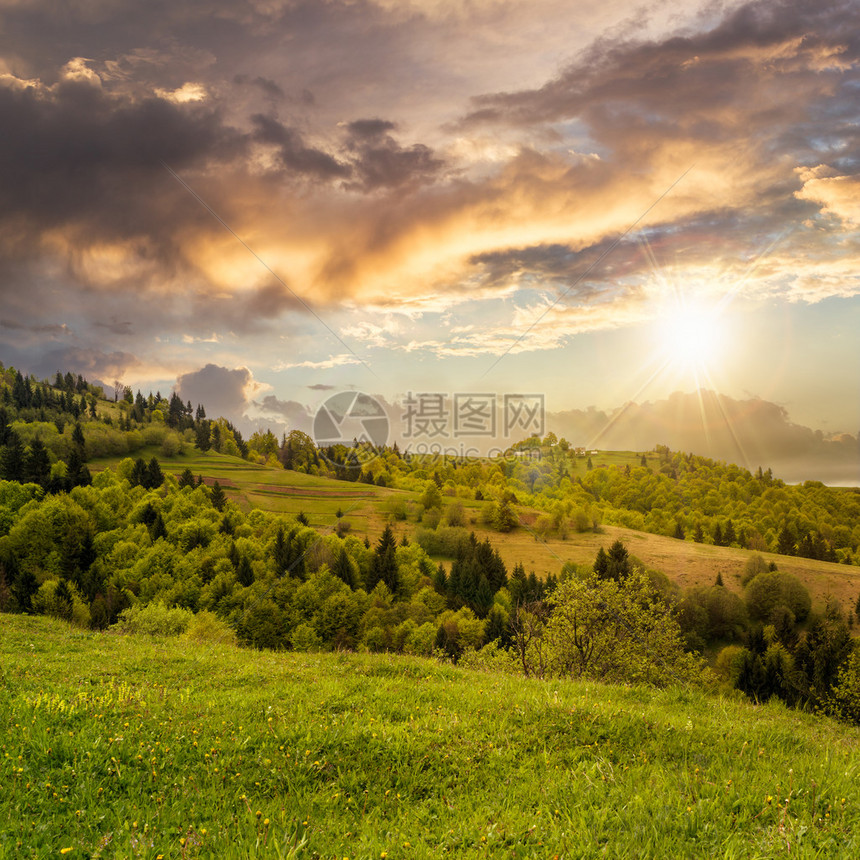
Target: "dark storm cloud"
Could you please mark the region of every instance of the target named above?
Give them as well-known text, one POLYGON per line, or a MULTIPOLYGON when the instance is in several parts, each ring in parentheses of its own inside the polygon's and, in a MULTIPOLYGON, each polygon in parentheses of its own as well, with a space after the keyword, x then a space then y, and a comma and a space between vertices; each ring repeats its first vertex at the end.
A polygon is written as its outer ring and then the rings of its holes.
POLYGON ((354 168, 358 180, 347 184, 350 188, 372 191, 383 188, 393 188, 433 181, 444 167, 444 162, 435 156, 432 149, 422 144, 417 144, 407 147, 401 146, 390 133, 396 129, 396 124, 382 119, 364 119, 351 122, 347 127, 349 135, 346 145, 348 150, 354 154, 354 168))
POLYGON ((632 240, 618 245, 608 240, 579 250, 568 245, 554 244, 508 249, 475 255, 468 261, 479 271, 482 285, 500 287, 514 282, 524 287, 532 286, 536 283, 547 289, 555 288, 564 291, 568 302, 595 300, 608 291, 619 291, 618 280, 638 273, 647 268, 648 262, 640 244, 632 240))
POLYGON ((97 328, 101 328, 106 330, 113 334, 118 335, 125 336, 133 334, 133 327, 131 321, 119 321, 113 318, 109 322, 97 321, 94 323, 97 328))
POLYGON ((79 374, 91 380, 96 378, 109 379, 122 379, 128 372, 137 369, 141 363, 138 357, 128 352, 118 351, 105 351, 95 347, 91 348, 72 346, 59 346, 29 355, 20 355, 19 362, 28 372, 40 378, 46 378, 53 375, 57 370, 79 374))
POLYGON ((234 83, 241 85, 251 85, 260 89, 267 97, 278 100, 282 100, 286 97, 282 88, 272 80, 261 76, 251 77, 245 74, 239 74, 234 77, 234 83))
POLYGON ((349 167, 341 163, 329 153, 306 145, 297 129, 286 126, 274 117, 263 114, 256 114, 251 118, 254 125, 253 139, 257 142, 276 146, 280 164, 287 172, 296 171, 305 176, 312 176, 322 179, 345 178, 350 175, 349 167))
POLYGON ((348 123, 347 129, 351 138, 355 141, 368 140, 372 141, 380 139, 392 131, 396 129, 396 124, 390 121, 379 119, 361 119, 348 123))
POLYGON ((158 201, 178 195, 169 185, 162 161, 179 170, 206 162, 235 157, 245 149, 241 135, 222 124, 218 111, 195 106, 178 106, 156 97, 140 101, 118 101, 92 85, 79 82, 64 82, 48 95, 33 87, 17 90, 0 86, 0 171, 5 179, 0 187, 0 221, 5 233, 49 228, 72 223, 97 229, 101 238, 167 232, 171 223, 162 220, 165 213, 158 201))
MULTIPOLYGON (((845 71, 860 55, 860 7, 852 0, 812 3, 807 0, 787 0, 783 2, 759 2, 744 4, 712 30, 690 35, 678 35, 648 43, 601 39, 580 59, 539 89, 475 97, 476 109, 464 120, 468 124, 495 122, 528 125, 581 117, 599 133, 613 129, 631 142, 642 129, 650 137, 691 135, 711 140, 725 140, 763 128, 780 138, 786 118, 802 119, 817 98, 845 93, 856 75, 845 71), (754 124, 739 129, 735 122, 741 118, 754 124)), ((829 98, 824 109, 837 116, 842 112, 829 98)), ((805 145, 813 128, 795 139, 805 145)), ((853 114, 849 99, 841 104, 853 114)))
POLYGON ((39 334, 59 335, 64 333, 65 329, 63 325, 56 324, 38 325, 26 324, 6 319, 8 320, 0 320, 0 327, 12 331, 18 331, 39 334))

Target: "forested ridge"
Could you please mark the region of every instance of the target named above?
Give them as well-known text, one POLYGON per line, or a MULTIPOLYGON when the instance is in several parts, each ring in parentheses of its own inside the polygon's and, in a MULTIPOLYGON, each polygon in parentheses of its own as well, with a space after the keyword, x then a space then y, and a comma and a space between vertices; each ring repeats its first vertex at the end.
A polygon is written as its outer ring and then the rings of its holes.
POLYGON ((247 442, 227 418, 207 419, 204 406, 116 387, 113 400, 80 377, 58 374, 50 384, 9 369, 1 374, 0 445, 0 610, 55 615, 84 627, 164 631, 185 629, 194 617, 246 645, 262 648, 371 650, 439 656, 542 677, 571 676, 630 682, 728 684, 761 701, 771 697, 857 719, 858 667, 849 627, 854 620, 834 604, 813 608, 807 591, 795 578, 751 554, 741 596, 721 583, 682 592, 657 571, 649 570, 619 542, 599 551, 593 565, 564 564, 545 581, 517 565, 509 571, 489 538, 478 539, 468 526, 478 521, 501 533, 524 528, 539 538, 565 538, 613 522, 691 540, 857 563, 859 494, 812 483, 788 487, 765 470, 755 472, 662 448, 632 455, 634 463, 603 465, 552 436, 527 440, 497 461, 414 457, 391 445, 362 465, 354 448, 318 449, 304 433, 254 433, 247 442), (210 486, 188 469, 176 476, 161 466, 190 448, 218 451, 272 466, 412 492, 386 500, 387 527, 376 541, 351 533, 346 517, 330 529, 310 528, 306 518, 238 508, 216 482, 210 486), (117 457, 116 467, 89 472, 93 456, 117 457), (710 654, 716 676, 699 657, 710 654))

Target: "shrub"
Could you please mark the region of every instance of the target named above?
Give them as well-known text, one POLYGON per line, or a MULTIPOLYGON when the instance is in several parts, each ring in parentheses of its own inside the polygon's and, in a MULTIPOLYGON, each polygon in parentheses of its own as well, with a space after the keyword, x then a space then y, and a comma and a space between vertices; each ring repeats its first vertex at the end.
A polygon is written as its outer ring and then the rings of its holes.
POLYGON ((204 610, 193 615, 189 622, 184 634, 185 638, 196 643, 214 643, 228 645, 235 645, 237 641, 235 631, 222 619, 210 611, 204 610))
POLYGON ((292 632, 290 638, 293 649, 297 651, 309 652, 319 650, 322 644, 321 640, 313 628, 307 624, 299 624, 292 632))
POLYGON ((406 521, 408 514, 408 510, 406 500, 397 496, 393 496, 386 502, 384 507, 389 516, 398 521, 406 521))
POLYGON ((186 609, 178 608, 168 608, 163 602, 155 602, 142 606, 138 605, 124 610, 119 617, 118 625, 122 633, 144 634, 155 636, 177 636, 186 632, 194 616, 192 612, 186 609))
POLYGON ((445 524, 452 527, 463 527, 466 523, 465 511, 462 502, 455 500, 447 508, 445 514, 445 524))
POLYGON ((768 565, 762 556, 756 553, 749 558, 745 566, 741 582, 745 587, 757 576, 768 571, 768 565))
POLYGON ((435 531, 424 528, 416 529, 415 540, 428 555, 455 557, 460 549, 469 541, 469 534, 465 528, 449 526, 440 526, 435 531))
POLYGON ((44 614, 63 619, 81 627, 89 626, 91 618, 89 609, 74 584, 65 580, 48 580, 40 586, 32 601, 34 613, 44 614))
POLYGON ((860 650, 855 646, 849 658, 843 663, 838 675, 834 686, 825 701, 825 711, 838 719, 860 726, 860 650))
POLYGON ((167 458, 170 458, 182 453, 182 440, 176 432, 169 432, 164 438, 161 444, 161 455, 167 458))

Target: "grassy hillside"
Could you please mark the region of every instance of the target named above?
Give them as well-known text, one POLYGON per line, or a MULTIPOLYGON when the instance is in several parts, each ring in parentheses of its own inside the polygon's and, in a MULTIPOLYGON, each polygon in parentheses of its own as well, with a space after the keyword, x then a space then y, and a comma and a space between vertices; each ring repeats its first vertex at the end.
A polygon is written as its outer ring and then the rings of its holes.
POLYGON ((856 857, 860 851, 860 798, 855 787, 860 766, 860 731, 784 709, 779 703, 758 707, 692 692, 534 681, 455 668, 430 661, 386 656, 246 652, 227 646, 83 632, 45 618, 2 616, 0 631, 0 857, 285 857, 356 858, 620 856, 629 857, 856 857))
MULTIPOLYGON (((558 573, 564 561, 591 565, 599 548, 619 539, 648 566, 660 570, 682 588, 713 584, 719 572, 727 588, 741 593, 741 575, 752 552, 735 547, 718 547, 610 525, 603 526, 600 532, 571 533, 565 541, 555 536, 538 540, 530 526, 539 512, 524 506, 517 508, 524 526, 505 535, 480 524, 481 502, 460 499, 470 520, 469 527, 482 539, 488 536, 510 570, 518 563, 542 577, 558 573)), ((419 493, 348 482, 255 464, 211 451, 204 453, 190 447, 181 455, 160 461, 165 472, 178 475, 187 467, 210 483, 217 479, 229 497, 247 511, 254 507, 294 516, 304 511, 313 527, 334 527, 339 509, 353 525, 353 532, 376 541, 389 519, 387 506, 393 498, 418 502, 419 493)), ((780 570, 796 575, 819 605, 829 596, 835 598, 850 616, 860 593, 860 567, 764 552, 762 557, 777 564, 780 570)), ((116 466, 120 457, 93 460, 92 469, 116 466)), ((397 531, 412 536, 417 524, 412 520, 396 524, 397 531)), ((615 453, 619 462, 637 456, 629 452, 605 452, 598 456, 608 458, 615 453)), ((140 453, 146 458, 160 454, 156 446, 140 453)))

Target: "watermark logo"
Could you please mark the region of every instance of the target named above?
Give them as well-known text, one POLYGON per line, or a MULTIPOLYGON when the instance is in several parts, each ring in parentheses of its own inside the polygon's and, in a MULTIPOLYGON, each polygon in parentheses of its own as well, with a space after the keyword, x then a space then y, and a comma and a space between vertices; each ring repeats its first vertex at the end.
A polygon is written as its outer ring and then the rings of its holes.
POLYGON ((313 425, 313 438, 324 457, 337 467, 348 468, 359 468, 376 457, 379 450, 387 444, 390 430, 388 417, 382 405, 372 396, 362 392, 348 391, 332 395, 323 402, 315 414, 313 425), (332 461, 326 454, 325 449, 342 445, 347 451, 338 453, 343 456, 332 461))
POLYGON ((454 394, 438 392, 410 392, 404 401, 402 419, 402 435, 404 439, 423 439, 427 440, 473 438, 498 440, 535 435, 545 435, 545 402, 543 394, 498 394, 483 392, 459 392, 454 394))

